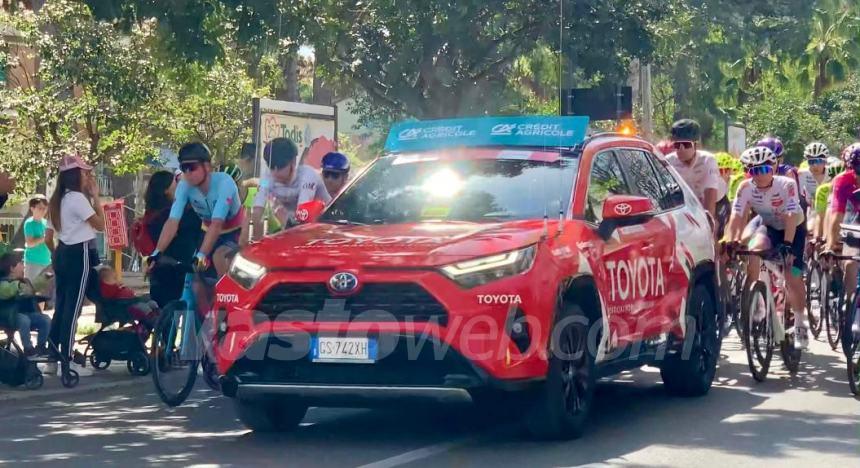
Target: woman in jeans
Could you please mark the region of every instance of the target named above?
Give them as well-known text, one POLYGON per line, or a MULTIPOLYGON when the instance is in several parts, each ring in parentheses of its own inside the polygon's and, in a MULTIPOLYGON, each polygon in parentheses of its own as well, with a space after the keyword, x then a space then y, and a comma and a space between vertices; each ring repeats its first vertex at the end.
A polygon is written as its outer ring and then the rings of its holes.
MULTIPOLYGON (((146 206, 144 218, 144 223, 150 238, 155 240, 159 239, 164 224, 168 218, 170 209, 173 203, 177 180, 182 173, 175 175, 167 171, 159 171, 152 175, 146 190, 145 199, 146 206)), ((190 263, 201 240, 201 220, 190 206, 187 207, 180 221, 177 235, 165 251, 164 255, 186 264, 190 263)), ((171 301, 180 299, 184 284, 184 271, 168 266, 158 266, 152 270, 150 278, 150 296, 162 309, 171 301)))
MULTIPOLYGON (((97 181, 92 172, 92 168, 77 155, 71 154, 63 157, 55 190, 49 202, 49 217, 57 242, 53 260, 55 272, 56 304, 51 326, 51 339, 59 347, 62 354, 70 359, 73 355, 73 348, 77 322, 94 269, 99 263, 99 256, 95 247, 96 233, 104 229, 104 214, 97 181)), ((92 372, 72 362, 71 367, 81 376, 90 376, 92 372)))

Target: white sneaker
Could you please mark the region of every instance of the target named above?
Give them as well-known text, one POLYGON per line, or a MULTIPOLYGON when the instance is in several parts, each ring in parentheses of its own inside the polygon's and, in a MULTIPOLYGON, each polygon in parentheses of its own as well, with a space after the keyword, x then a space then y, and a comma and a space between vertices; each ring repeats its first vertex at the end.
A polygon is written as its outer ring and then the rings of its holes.
MULTIPOLYGON (((93 375, 93 371, 78 364, 73 362, 69 364, 71 370, 76 371, 79 377, 88 377, 93 375)), ((58 375, 61 375, 62 369, 58 369, 58 375)))
POLYGON ((795 343, 794 345, 795 349, 806 350, 809 344, 808 341, 808 331, 805 323, 801 323, 795 327, 795 343))
POLYGON ((49 376, 53 376, 58 374, 58 365, 55 361, 50 363, 45 363, 40 365, 43 375, 49 376))

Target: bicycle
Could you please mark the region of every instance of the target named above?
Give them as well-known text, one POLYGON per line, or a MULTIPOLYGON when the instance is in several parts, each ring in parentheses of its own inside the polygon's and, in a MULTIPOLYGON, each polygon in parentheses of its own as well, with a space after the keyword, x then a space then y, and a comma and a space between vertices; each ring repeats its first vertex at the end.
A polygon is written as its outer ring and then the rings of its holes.
POLYGON ((183 403, 190 394, 196 382, 198 371, 202 366, 204 379, 209 387, 217 392, 221 390, 214 361, 211 357, 212 346, 210 333, 203 327, 204 319, 209 312, 209 306, 214 293, 214 283, 208 282, 194 267, 167 259, 160 259, 156 266, 171 266, 179 269, 185 273, 183 292, 181 298, 167 304, 162 311, 155 329, 151 363, 153 383, 161 400, 171 408, 183 403))
MULTIPOLYGON (((822 312, 824 324, 820 327, 825 330, 828 344, 831 346, 832 350, 836 351, 841 340, 841 333, 844 323, 844 316, 843 311, 848 301, 847 297, 848 293, 844 286, 844 272, 839 262, 834 261, 832 266, 824 269, 821 284, 823 305, 824 307, 822 312)), ((827 255, 833 260, 843 260, 851 258, 837 255, 827 255)))
MULTIPOLYGON (((856 396, 860 397, 860 336, 856 335, 852 330, 852 326, 860 314, 860 276, 854 290, 853 299, 850 308, 845 310, 844 317, 843 326, 840 331, 843 349, 847 362, 847 374, 850 391, 856 396)), ((860 261, 860 256, 839 256, 839 260, 860 261)))
POLYGON ((806 270, 807 308, 808 317, 810 324, 810 330, 814 338, 818 339, 823 329, 824 313, 826 298, 824 284, 824 273, 825 269, 821 262, 820 243, 813 240, 810 244, 809 255, 806 270))
POLYGON ((725 299, 725 320, 721 335, 721 340, 728 336, 733 327, 743 343, 743 333, 744 327, 742 326, 743 314, 742 299, 744 288, 746 281, 746 266, 736 256, 730 256, 724 264, 722 269, 723 273, 720 279, 725 299))
POLYGON ((785 258, 771 250, 763 252, 745 250, 736 252, 741 256, 756 256, 762 259, 761 272, 758 279, 745 291, 744 306, 744 343, 751 374, 756 381, 763 382, 768 374, 774 350, 778 344, 783 363, 793 376, 798 370, 802 352, 794 346, 794 336, 787 331, 792 328, 794 318, 785 295, 785 258))

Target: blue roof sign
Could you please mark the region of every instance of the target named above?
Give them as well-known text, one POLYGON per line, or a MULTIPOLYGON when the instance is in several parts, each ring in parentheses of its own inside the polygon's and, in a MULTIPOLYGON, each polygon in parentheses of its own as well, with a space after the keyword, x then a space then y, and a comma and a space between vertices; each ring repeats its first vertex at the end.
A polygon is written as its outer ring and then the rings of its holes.
POLYGON ((394 152, 423 151, 454 147, 507 146, 533 147, 537 146, 566 147, 573 146, 585 140, 589 118, 584 116, 528 116, 526 117, 498 117, 399 122, 391 128, 385 146, 385 151, 394 152))

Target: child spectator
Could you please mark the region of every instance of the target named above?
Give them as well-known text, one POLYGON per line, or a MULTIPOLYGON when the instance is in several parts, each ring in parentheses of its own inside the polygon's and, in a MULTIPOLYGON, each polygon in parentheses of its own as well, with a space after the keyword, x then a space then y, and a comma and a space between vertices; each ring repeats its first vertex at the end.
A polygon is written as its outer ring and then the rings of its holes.
POLYGON ((29 202, 30 217, 24 222, 23 227, 25 238, 24 265, 24 275, 32 284, 41 283, 46 283, 46 290, 39 290, 40 294, 47 296, 52 295, 52 281, 43 281, 43 276, 48 272, 51 265, 51 252, 46 242, 48 199, 43 195, 34 195, 29 202))
MULTIPOLYGON (((103 299, 133 299, 137 298, 133 290, 129 288, 119 281, 118 276, 113 268, 108 266, 103 266, 99 268, 100 291, 103 299)), ((129 313, 136 320, 144 325, 150 330, 154 329, 159 313, 158 303, 145 297, 140 297, 138 302, 133 303, 129 307, 129 313)))
POLYGON ((47 341, 50 330, 50 318, 39 310, 35 296, 37 288, 24 276, 24 266, 18 254, 13 251, 0 256, 0 308, 4 308, 4 312, 0 314, 13 319, 15 327, 19 332, 22 345, 26 356, 47 355, 47 341), (37 331, 37 344, 34 346, 30 335, 32 331, 37 331))

